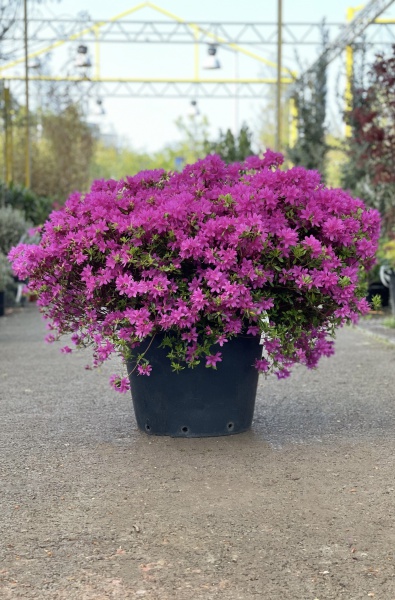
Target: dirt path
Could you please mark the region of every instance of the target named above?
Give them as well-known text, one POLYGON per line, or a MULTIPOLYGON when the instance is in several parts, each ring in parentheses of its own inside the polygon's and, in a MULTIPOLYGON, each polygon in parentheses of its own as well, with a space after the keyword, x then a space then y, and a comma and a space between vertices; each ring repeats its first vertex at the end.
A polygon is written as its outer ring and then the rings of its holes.
POLYGON ((85 372, 86 355, 63 356, 42 342, 44 327, 33 308, 0 320, 0 543, 0 599, 102 600, 106 599, 189 600, 273 600, 358 599, 395 600, 395 348, 353 329, 340 332, 335 355, 313 373, 299 367, 290 380, 261 382, 255 422, 250 433, 227 438, 203 439, 172 439, 147 437, 136 430, 129 397, 114 394, 107 385, 107 376, 115 369, 110 365, 97 372, 85 372))

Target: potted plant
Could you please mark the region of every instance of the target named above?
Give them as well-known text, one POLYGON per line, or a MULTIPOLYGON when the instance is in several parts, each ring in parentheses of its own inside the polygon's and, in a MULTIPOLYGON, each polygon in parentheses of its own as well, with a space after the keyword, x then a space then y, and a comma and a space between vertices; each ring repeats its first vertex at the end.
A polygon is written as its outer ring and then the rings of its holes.
MULTIPOLYGON (((369 304, 373 303, 375 297, 378 297, 380 302, 380 309, 388 307, 389 303, 389 292, 388 285, 382 281, 382 277, 383 265, 380 265, 378 262, 369 273, 366 281, 367 288, 366 299, 369 304)), ((377 255, 377 262, 379 260, 379 252, 377 255)))
POLYGON ((383 244, 382 251, 383 264, 381 268, 382 270, 381 276, 387 286, 388 286, 389 290, 390 303, 392 314, 395 318, 395 239, 391 239, 393 240, 388 240, 383 244))
POLYGON ((5 292, 8 284, 10 284, 13 280, 11 275, 11 271, 9 262, 4 254, 0 251, 0 317, 5 315, 5 292))
MULTIPOLYGON (((97 366, 114 354, 120 354, 127 365, 128 376, 112 375, 110 384, 120 392, 131 390, 139 427, 149 433, 173 435, 221 435, 246 430, 251 424, 258 373, 274 373, 279 378, 289 377, 292 366, 298 362, 314 369, 320 357, 333 354, 333 337, 336 327, 355 321, 369 309, 360 280, 360 272, 373 266, 379 232, 379 214, 339 189, 326 189, 318 173, 297 166, 285 172, 279 168, 284 157, 268 150, 263 158, 253 157, 227 166, 214 154, 176 174, 160 170, 143 172, 121 181, 95 181, 88 194, 72 193, 62 210, 52 213, 43 227, 39 246, 18 245, 9 255, 19 278, 29 277, 29 288, 38 294, 38 302, 51 330, 46 340, 52 341, 67 333, 76 347, 93 347, 93 366, 97 366)), ((73 349, 66 345, 61 351, 68 354, 73 349)))
POLYGON ((19 210, 15 209, 10 205, 0 206, 0 314, 4 314, 6 304, 13 305, 14 301, 16 287, 13 279, 9 262, 7 259, 7 255, 11 248, 21 240, 23 236, 30 226, 30 223, 25 218, 24 214, 19 210))

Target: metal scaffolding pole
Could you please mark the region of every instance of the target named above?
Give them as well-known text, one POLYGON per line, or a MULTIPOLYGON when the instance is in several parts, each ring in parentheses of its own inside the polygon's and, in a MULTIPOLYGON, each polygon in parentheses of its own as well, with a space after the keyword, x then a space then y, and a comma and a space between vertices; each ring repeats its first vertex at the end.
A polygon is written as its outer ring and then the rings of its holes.
POLYGON ((30 120, 29 97, 28 50, 28 29, 27 6, 27 0, 24 0, 24 47, 25 69, 25 95, 26 111, 25 134, 25 187, 30 189, 31 179, 31 163, 30 140, 30 120))
POLYGON ((281 102, 281 87, 282 79, 281 75, 282 69, 282 0, 278 0, 278 20, 277 43, 277 73, 276 96, 276 150, 279 151, 281 150, 281 139, 282 129, 281 124, 282 119, 281 102))
POLYGON ((12 127, 11 104, 11 100, 10 91, 8 87, 4 87, 4 118, 5 140, 5 181, 8 186, 13 180, 13 142, 12 127))

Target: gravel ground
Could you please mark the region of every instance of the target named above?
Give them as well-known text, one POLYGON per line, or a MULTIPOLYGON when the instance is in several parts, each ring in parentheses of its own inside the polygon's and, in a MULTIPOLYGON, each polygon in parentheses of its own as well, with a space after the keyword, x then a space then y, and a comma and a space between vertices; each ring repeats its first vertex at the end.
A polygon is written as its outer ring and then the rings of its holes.
POLYGON ((347 329, 339 333, 335 358, 323 359, 318 370, 311 372, 299 367, 288 381, 269 380, 261 382, 252 432, 225 438, 195 439, 153 438, 137 431, 129 396, 113 393, 106 382, 115 365, 108 365, 99 372, 84 371, 87 354, 60 355, 56 348, 43 344, 44 327, 34 305, 0 320, 0 495, 0 599, 102 600, 106 599, 193 600, 305 600, 358 599, 395 600, 395 435, 395 347, 359 330, 347 329))

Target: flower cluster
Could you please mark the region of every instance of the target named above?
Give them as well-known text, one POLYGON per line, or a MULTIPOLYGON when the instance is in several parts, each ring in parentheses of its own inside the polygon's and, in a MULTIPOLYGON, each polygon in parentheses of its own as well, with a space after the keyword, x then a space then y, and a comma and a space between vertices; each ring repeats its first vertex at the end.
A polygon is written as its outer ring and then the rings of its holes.
MULTIPOLYGON (((360 282, 360 272, 373 266, 379 232, 379 214, 340 189, 326 189, 317 172, 295 167, 287 171, 280 169, 282 155, 267 151, 263 158, 251 157, 244 162, 225 165, 219 157, 211 155, 178 173, 168 173, 162 170, 146 171, 120 181, 95 181, 88 194, 73 193, 62 209, 52 213, 43 228, 39 246, 19 245, 9 253, 15 271, 21 279, 29 278, 30 289, 38 294, 38 302, 48 321, 49 342, 66 333, 77 347, 93 346, 95 367, 115 353, 134 359, 139 374, 150 375, 151 366, 139 347, 143 340, 165 331, 165 343, 173 370, 196 365, 203 359, 209 368, 220 368, 221 348, 231 337, 241 334, 263 337, 263 357, 255 366, 262 372, 274 372, 279 377, 287 377, 296 362, 315 368, 320 356, 333 354, 333 330, 369 311, 360 282)), ((113 386, 122 391, 128 389, 127 379, 114 375, 111 380, 113 386)))

